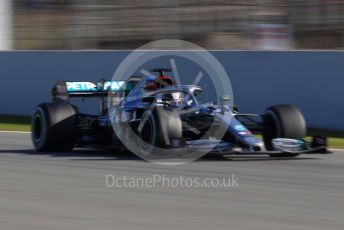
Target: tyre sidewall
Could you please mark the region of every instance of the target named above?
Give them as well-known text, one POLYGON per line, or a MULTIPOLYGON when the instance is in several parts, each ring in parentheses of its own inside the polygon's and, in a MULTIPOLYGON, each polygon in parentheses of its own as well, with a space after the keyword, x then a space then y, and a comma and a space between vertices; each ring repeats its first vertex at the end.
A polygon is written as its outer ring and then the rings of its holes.
POLYGON ((46 144, 48 135, 48 127, 50 127, 49 122, 47 119, 48 117, 45 111, 46 111, 45 106, 43 103, 42 105, 38 106, 37 109, 32 118, 31 125, 31 135, 33 143, 35 148, 39 150, 44 148, 46 144), (36 122, 37 122, 36 118, 40 120, 40 124, 39 127, 36 127, 36 122), (36 129, 40 128, 40 132, 39 139, 36 135, 38 130, 36 129))
POLYGON ((302 114, 296 107, 289 105, 279 105, 275 106, 272 106, 267 109, 264 118, 264 126, 263 139, 267 150, 273 150, 272 139, 277 138, 282 138, 301 139, 305 137, 306 133, 306 124, 302 114))
POLYGON ((37 150, 42 152, 49 151, 69 151, 73 148, 75 141, 76 137, 77 115, 75 108, 71 105, 67 103, 58 102, 60 103, 44 103, 39 105, 36 110, 32 119, 32 140, 34 145, 37 150), (36 136, 35 132, 37 131, 34 126, 37 118, 41 119, 41 136, 39 139, 35 138, 36 136))

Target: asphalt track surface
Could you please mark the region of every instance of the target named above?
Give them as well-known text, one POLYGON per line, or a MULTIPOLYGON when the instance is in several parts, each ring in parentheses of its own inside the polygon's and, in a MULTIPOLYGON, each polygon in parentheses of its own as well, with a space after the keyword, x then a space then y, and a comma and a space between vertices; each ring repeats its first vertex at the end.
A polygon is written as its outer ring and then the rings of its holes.
POLYGON ((230 159, 207 157, 192 163, 180 166, 161 166, 143 161, 130 154, 118 154, 80 150, 71 153, 49 154, 39 154, 33 151, 28 134, 0 133, 0 229, 23 229, 27 230, 48 229, 93 229, 174 229, 234 229, 238 230, 259 229, 269 230, 294 229, 322 229, 344 229, 344 151, 337 151, 330 155, 314 155, 300 156, 294 159, 276 159, 267 157, 231 158, 230 159), (130 188, 106 186, 105 179, 108 174, 118 177, 124 176, 135 178, 162 174, 170 178, 182 177, 197 178, 213 177, 218 178, 234 175, 240 178, 237 182, 239 187, 220 187, 194 188, 159 186, 151 188, 138 187, 130 188))

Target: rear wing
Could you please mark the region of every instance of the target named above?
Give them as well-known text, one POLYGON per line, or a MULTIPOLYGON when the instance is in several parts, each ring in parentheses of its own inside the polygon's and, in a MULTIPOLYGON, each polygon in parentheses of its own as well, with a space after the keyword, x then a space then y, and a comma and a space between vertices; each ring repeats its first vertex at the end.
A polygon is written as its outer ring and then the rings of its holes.
POLYGON ((127 95, 132 89, 136 87, 138 83, 142 80, 142 76, 132 76, 126 81, 117 81, 105 80, 103 79, 96 83, 92 82, 80 81, 58 81, 52 89, 51 87, 51 93, 54 101, 68 101, 70 97, 103 97, 108 95, 109 93, 118 92, 122 94, 127 95))
POLYGON ((69 102, 70 97, 79 97, 83 98, 88 97, 94 97, 99 98, 101 102, 100 107, 100 114, 105 116, 108 110, 109 106, 114 106, 119 103, 142 81, 143 77, 139 76, 132 76, 126 81, 115 81, 103 80, 103 79, 96 83, 92 82, 80 81, 59 81, 50 89, 52 96, 53 102, 69 102), (110 94, 110 97, 107 96, 110 94))
POLYGON ((55 85, 51 90, 51 92, 54 101, 68 101, 69 97, 100 97, 108 95, 108 93, 117 92, 125 92, 128 88, 125 83, 125 81, 110 81, 104 80, 96 83, 90 82, 65 81, 58 81, 55 85))

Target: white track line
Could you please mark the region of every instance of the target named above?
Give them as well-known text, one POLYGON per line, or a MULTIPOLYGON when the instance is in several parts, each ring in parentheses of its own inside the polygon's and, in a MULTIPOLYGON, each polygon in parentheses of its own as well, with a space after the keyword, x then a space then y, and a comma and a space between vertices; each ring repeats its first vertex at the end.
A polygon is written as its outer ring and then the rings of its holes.
POLYGON ((331 148, 328 150, 339 151, 343 152, 344 150, 344 149, 332 148, 331 148))
POLYGON ((29 134, 32 132, 24 131, 12 131, 0 130, 0 133, 14 133, 25 134, 29 134))

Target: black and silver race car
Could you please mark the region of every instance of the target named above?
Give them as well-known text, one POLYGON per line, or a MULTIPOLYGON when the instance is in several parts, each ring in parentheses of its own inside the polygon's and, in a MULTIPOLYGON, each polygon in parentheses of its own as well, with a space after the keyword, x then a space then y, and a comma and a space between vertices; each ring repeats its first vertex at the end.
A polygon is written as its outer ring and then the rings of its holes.
POLYGON ((96 83, 88 82, 77 82, 59 81, 51 90, 53 102, 39 104, 32 118, 32 139, 35 149, 42 152, 70 151, 75 147, 100 148, 117 148, 141 151, 145 155, 154 154, 154 150, 160 154, 168 154, 176 149, 186 152, 191 149, 197 151, 205 151, 212 154, 235 155, 245 155, 264 154, 276 157, 293 157, 300 154, 313 153, 328 153, 326 137, 314 136, 311 142, 305 141, 306 131, 306 125, 302 114, 296 107, 289 105, 278 105, 269 107, 263 115, 238 113, 237 108, 226 103, 230 98, 222 96, 219 103, 199 104, 198 97, 202 92, 201 87, 194 85, 177 85, 174 79, 165 75, 166 69, 158 69, 159 76, 138 77, 134 76, 125 81, 110 81, 102 80, 96 83), (100 99, 101 105, 99 115, 82 114, 77 107, 69 101, 74 97, 96 97, 100 99), (253 134, 260 134, 261 139, 253 134))

